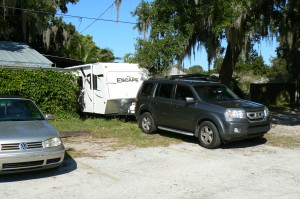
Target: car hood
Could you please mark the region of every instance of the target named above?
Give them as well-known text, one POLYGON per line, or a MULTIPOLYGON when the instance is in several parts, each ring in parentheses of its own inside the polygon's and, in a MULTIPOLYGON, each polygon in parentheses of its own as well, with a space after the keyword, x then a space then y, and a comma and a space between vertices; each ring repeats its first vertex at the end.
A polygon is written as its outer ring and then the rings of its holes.
POLYGON ((257 103, 245 100, 232 100, 234 101, 229 101, 211 102, 211 103, 216 105, 221 106, 225 108, 242 108, 246 110, 247 111, 251 111, 262 110, 264 109, 264 105, 257 103))
POLYGON ((36 120, 34 121, 0 121, 0 143, 29 142, 35 142, 44 141, 50 138, 56 137, 60 137, 57 131, 45 120, 36 120))

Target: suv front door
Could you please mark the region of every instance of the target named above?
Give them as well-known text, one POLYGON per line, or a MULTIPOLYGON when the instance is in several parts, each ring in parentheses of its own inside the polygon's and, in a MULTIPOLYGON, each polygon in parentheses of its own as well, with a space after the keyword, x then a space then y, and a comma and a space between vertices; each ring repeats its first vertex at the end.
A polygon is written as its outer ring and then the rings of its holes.
POLYGON ((194 130, 194 122, 197 110, 195 107, 195 103, 189 103, 185 101, 187 97, 191 98, 196 99, 192 91, 189 87, 182 85, 177 85, 176 88, 174 98, 171 105, 169 121, 170 119, 172 122, 172 128, 173 128, 185 131, 193 132, 194 130))

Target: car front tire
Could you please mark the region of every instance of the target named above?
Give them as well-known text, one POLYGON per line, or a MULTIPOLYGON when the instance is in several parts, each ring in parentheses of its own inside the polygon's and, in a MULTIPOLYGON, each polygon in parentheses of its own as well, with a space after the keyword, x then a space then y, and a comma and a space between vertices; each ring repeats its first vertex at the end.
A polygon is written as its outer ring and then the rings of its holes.
POLYGON ((143 132, 147 134, 151 134, 155 133, 157 129, 152 116, 149 112, 146 112, 142 114, 139 118, 139 125, 143 132))
POLYGON ((198 138, 201 146, 205 148, 212 149, 218 148, 221 144, 221 141, 218 130, 215 125, 211 122, 210 121, 206 121, 202 123, 201 124, 199 127, 199 131, 198 138))

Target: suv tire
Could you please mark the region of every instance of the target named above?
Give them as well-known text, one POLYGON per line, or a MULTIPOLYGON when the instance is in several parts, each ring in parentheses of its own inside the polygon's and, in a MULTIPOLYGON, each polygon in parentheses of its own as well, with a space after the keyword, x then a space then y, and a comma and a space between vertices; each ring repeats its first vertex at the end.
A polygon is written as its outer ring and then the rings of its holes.
POLYGON ((201 146, 210 149, 214 149, 219 147, 221 143, 221 142, 218 130, 215 125, 211 122, 210 121, 206 121, 202 123, 201 124, 199 127, 199 131, 198 138, 201 146))
POLYGON ((151 134, 155 133, 157 129, 152 116, 149 112, 146 112, 142 114, 139 118, 139 125, 143 132, 147 134, 151 134))

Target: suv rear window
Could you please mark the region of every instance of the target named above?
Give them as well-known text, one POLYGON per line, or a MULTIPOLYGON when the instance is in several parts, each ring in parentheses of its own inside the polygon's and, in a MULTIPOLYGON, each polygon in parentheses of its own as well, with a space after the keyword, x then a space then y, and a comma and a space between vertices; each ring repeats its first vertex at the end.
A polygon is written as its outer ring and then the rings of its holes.
POLYGON ((173 84, 159 84, 157 88, 155 96, 158 97, 167 98, 171 98, 172 88, 173 88, 173 84))
POLYGON ((141 91, 141 96, 150 96, 151 94, 152 89, 153 87, 153 83, 145 83, 143 86, 142 90, 141 91))

